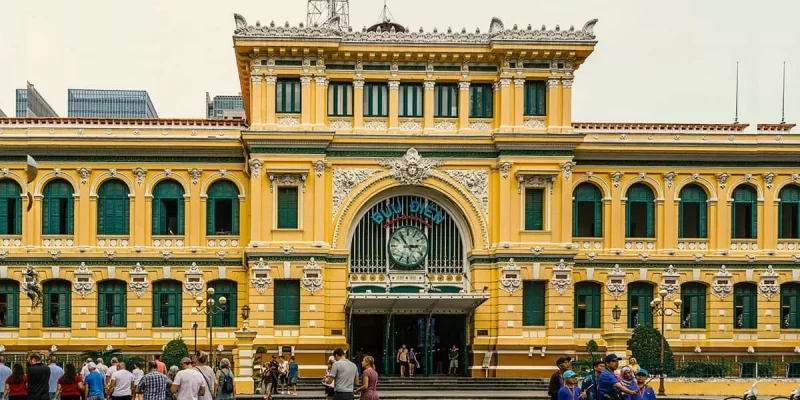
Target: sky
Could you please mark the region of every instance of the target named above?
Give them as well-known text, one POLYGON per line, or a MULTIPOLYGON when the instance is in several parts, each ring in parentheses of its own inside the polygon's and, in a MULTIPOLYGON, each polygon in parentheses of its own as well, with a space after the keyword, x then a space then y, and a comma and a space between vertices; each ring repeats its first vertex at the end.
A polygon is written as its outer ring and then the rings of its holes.
MULTIPOLYGON (((796 23, 800 2, 796 0, 548 0, 388 0, 388 6, 396 21, 412 29, 488 29, 492 15, 503 20, 507 28, 515 25, 581 27, 590 18, 600 18, 595 30, 599 42, 594 52, 577 72, 573 90, 573 120, 585 122, 645 122, 732 123, 734 119, 737 60, 739 64, 739 121, 746 123, 778 123, 781 118, 782 63, 786 62, 786 122, 800 122, 800 24, 796 23)), ((206 94, 236 94, 240 91, 231 39, 235 25, 232 13, 243 14, 250 24, 291 21, 292 26, 305 21, 306 0, 147 0, 125 1, 91 0, 0 0, 0 107, 8 116, 15 113, 15 90, 30 80, 60 115, 67 116, 67 88, 147 89, 161 118, 204 118, 206 94)), ((384 3, 379 0, 350 0, 350 20, 355 30, 378 21, 384 3)))

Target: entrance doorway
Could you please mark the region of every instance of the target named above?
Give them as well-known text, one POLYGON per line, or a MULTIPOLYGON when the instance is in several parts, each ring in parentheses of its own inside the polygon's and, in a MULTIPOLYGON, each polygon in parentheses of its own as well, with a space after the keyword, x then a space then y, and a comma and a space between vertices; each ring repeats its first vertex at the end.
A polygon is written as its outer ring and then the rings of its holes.
POLYGON ((396 359, 398 349, 404 344, 409 349, 414 348, 419 366, 415 371, 415 375, 447 374, 449 365, 449 351, 455 343, 459 351, 459 361, 456 375, 464 375, 469 369, 467 362, 469 358, 466 346, 466 319, 464 315, 431 315, 430 320, 430 328, 426 326, 429 318, 425 315, 412 315, 353 315, 351 339, 353 355, 360 349, 375 358, 377 368, 385 375, 399 375, 400 369, 396 359))

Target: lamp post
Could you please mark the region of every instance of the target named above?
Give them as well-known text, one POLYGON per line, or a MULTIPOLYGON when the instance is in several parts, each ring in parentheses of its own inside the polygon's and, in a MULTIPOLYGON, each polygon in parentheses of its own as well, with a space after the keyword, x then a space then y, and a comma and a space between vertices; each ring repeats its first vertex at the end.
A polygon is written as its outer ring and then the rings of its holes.
POLYGON ((219 305, 213 297, 215 293, 214 288, 209 287, 206 292, 206 298, 204 299, 199 295, 195 300, 197 304, 197 312, 207 316, 209 331, 209 346, 210 362, 213 369, 214 363, 213 334, 213 316, 221 313, 227 311, 227 299, 223 296, 219 298, 219 305))
POLYGON ((197 330, 199 326, 200 325, 196 322, 193 322, 192 324, 192 328, 194 331, 194 353, 196 357, 198 355, 197 342, 197 330))
POLYGON ((241 315, 243 322, 242 332, 243 331, 248 331, 249 329, 249 323, 250 309, 249 305, 245 304, 242 308, 241 311, 241 315))
POLYGON ((666 340, 664 336, 665 326, 665 317, 670 316, 675 312, 680 312, 682 304, 682 300, 679 298, 673 301, 675 308, 668 307, 666 303, 666 297, 669 293, 662 288, 659 292, 659 296, 652 300, 650 304, 653 315, 661 317, 661 334, 662 338, 661 342, 660 361, 661 368, 659 380, 659 387, 658 396, 665 396, 664 380, 665 370, 665 364, 664 360, 666 340))

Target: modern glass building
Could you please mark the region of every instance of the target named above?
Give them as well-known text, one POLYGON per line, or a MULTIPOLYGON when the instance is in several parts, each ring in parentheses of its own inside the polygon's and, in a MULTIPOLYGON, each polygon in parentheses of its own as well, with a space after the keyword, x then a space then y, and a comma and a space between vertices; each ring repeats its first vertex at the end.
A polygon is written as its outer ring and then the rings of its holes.
POLYGON ((110 90, 88 89, 68 89, 68 116, 83 118, 159 118, 147 91, 135 90, 110 90))
POLYGON ((242 96, 221 95, 211 98, 208 92, 206 94, 207 116, 208 119, 244 119, 245 116, 243 100, 242 96))
POLYGON ((27 89, 16 89, 16 117, 20 118, 45 117, 59 117, 53 109, 35 88, 33 84, 27 82, 27 89))

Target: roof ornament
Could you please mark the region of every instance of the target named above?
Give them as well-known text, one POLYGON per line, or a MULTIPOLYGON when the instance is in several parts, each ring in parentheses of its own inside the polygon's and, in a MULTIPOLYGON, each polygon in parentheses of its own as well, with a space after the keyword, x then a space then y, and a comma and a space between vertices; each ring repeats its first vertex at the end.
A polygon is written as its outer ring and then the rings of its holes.
POLYGON ((241 29, 245 29, 247 26, 247 22, 245 18, 242 15, 234 13, 234 17, 236 25, 237 30, 241 29))
POLYGON ((495 33, 504 30, 504 26, 503 21, 496 17, 493 17, 490 24, 489 33, 495 33))
POLYGON ((598 21, 598 19, 590 19, 592 20, 587 21, 585 25, 583 26, 582 31, 583 33, 592 39, 596 38, 595 37, 594 30, 595 25, 598 21))

